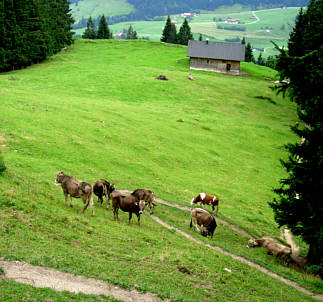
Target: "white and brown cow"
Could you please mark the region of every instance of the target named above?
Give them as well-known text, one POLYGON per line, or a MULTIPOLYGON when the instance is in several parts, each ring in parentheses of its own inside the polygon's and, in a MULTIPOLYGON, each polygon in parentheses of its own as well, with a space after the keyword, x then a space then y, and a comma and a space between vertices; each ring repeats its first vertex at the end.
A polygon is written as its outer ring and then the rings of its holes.
POLYGON ((212 210, 213 212, 216 205, 216 217, 218 214, 219 202, 219 198, 213 195, 208 194, 204 193, 201 193, 191 200, 191 205, 196 204, 199 202, 203 205, 204 209, 205 208, 205 204, 210 205, 212 206, 212 210))
POLYGON ((214 216, 205 210, 200 208, 193 208, 195 209, 191 209, 191 218, 190 227, 194 226, 194 228, 204 236, 209 236, 213 237, 214 230, 216 229, 217 225, 214 216))

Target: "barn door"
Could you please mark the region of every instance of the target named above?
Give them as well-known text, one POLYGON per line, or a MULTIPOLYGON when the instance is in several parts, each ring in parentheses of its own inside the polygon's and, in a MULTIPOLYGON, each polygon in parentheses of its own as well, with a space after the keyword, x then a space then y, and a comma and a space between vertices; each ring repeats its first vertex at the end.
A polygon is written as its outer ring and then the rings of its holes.
POLYGON ((226 66, 226 70, 229 71, 231 70, 231 64, 227 64, 226 66))

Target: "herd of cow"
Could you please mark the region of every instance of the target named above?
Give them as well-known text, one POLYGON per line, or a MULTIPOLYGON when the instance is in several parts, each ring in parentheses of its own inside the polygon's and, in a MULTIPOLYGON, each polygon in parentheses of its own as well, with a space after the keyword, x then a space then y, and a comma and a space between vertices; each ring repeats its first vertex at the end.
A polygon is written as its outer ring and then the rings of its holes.
MULTIPOLYGON (((140 215, 144 212, 145 206, 149 206, 151 215, 155 206, 154 199, 154 194, 151 190, 141 189, 137 189, 128 195, 116 190, 114 185, 103 179, 97 180, 93 186, 86 182, 80 181, 72 177, 67 175, 63 172, 59 172, 54 183, 61 186, 65 197, 65 204, 68 205, 68 196, 70 196, 70 206, 73 207, 72 198, 82 198, 84 206, 80 213, 84 213, 89 204, 92 209, 92 215, 94 215, 93 200, 93 192, 98 198, 98 202, 102 205, 105 197, 107 203, 106 207, 108 210, 111 199, 112 203, 114 218, 118 220, 118 212, 119 208, 123 211, 129 213, 129 225, 133 214, 137 216, 139 226, 140 224, 140 215)), ((250 239, 248 243, 247 247, 262 247, 267 248, 268 253, 281 258, 288 264, 295 264, 299 269, 305 265, 305 260, 299 256, 299 252, 297 249, 278 242, 270 237, 265 236, 260 239, 250 239)), ((216 221, 214 216, 204 209, 200 208, 191 208, 191 218, 190 227, 192 227, 204 236, 212 236, 217 226, 216 221)), ((191 206, 198 203, 204 206, 208 205, 212 206, 212 210, 216 209, 216 217, 218 213, 219 201, 218 197, 205 193, 201 193, 191 200, 191 206)))
MULTIPOLYGON (((150 210, 150 214, 153 214, 153 209, 155 205, 154 200, 154 194, 151 190, 143 189, 137 189, 128 195, 116 190, 114 185, 103 179, 96 180, 92 188, 92 185, 86 182, 81 181, 66 174, 63 171, 58 173, 55 182, 56 185, 61 185, 65 198, 65 204, 68 205, 68 195, 70 198, 70 206, 73 206, 72 198, 81 198, 83 202, 84 206, 80 213, 84 213, 89 204, 92 210, 92 216, 94 215, 93 192, 98 198, 98 202, 102 205, 104 201, 103 198, 106 198, 106 207, 108 210, 111 199, 112 203, 114 218, 118 220, 118 212, 119 208, 123 211, 129 213, 129 225, 133 214, 137 216, 139 226, 140 224, 140 216, 144 211, 145 207, 148 206, 150 210)), ((212 236, 216 227, 216 222, 215 217, 205 210, 201 208, 191 209, 191 221, 190 225, 204 236, 212 236)), ((204 193, 201 193, 191 200, 191 205, 199 203, 199 202, 205 206, 205 204, 212 206, 213 212, 216 205, 216 216, 218 213, 219 199, 215 196, 204 193)))

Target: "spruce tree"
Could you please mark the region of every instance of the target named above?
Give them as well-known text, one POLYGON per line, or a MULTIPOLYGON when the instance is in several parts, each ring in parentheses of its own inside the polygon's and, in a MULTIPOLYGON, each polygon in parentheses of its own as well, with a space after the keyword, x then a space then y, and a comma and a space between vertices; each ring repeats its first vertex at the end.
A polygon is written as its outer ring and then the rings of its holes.
POLYGON ((266 65, 266 60, 262 57, 262 53, 259 53, 259 55, 257 59, 257 62, 255 62, 259 65, 263 65, 262 66, 266 65))
POLYGON ((93 22, 91 16, 90 16, 87 23, 87 27, 84 32, 82 36, 82 38, 89 39, 96 39, 97 36, 95 24, 93 22))
POLYGON ((181 27, 180 28, 177 38, 177 42, 178 44, 187 45, 189 40, 193 40, 193 36, 191 32, 191 29, 186 18, 185 18, 183 23, 181 27))
MULTIPOLYGON (((173 25, 171 21, 170 16, 168 16, 166 22, 165 26, 163 30, 162 36, 160 40, 163 42, 170 43, 169 41, 171 40, 170 37, 171 33, 173 36, 173 30, 174 32, 172 25, 173 25)), ((176 32, 176 27, 175 30, 176 32)))
POLYGON ((254 58, 251 44, 248 42, 245 49, 245 61, 248 62, 255 62, 255 59, 254 58))
POLYGON ((276 67, 279 72, 281 84, 277 87, 278 91, 287 94, 297 104, 297 112, 300 123, 292 127, 292 131, 298 136, 298 142, 285 146, 289 153, 288 159, 281 161, 288 174, 286 178, 281 179, 279 188, 275 189, 275 193, 279 196, 269 204, 274 209, 275 219, 280 226, 287 225, 295 235, 300 235, 309 246, 307 257, 309 269, 323 276, 323 213, 322 198, 323 176, 323 97, 321 91, 323 84, 323 60, 322 30, 323 8, 323 0, 311 0, 306 11, 301 10, 296 21, 295 26, 290 36, 288 50, 280 49, 276 67))
POLYGON ((109 39, 111 38, 111 34, 105 17, 106 16, 102 15, 101 20, 100 18, 97 34, 97 39, 109 39))
POLYGON ((242 41, 241 39, 241 44, 245 45, 246 43, 245 37, 243 37, 242 41))
POLYGON ((127 31, 126 39, 137 39, 137 32, 133 29, 131 25, 130 25, 127 31))
POLYGON ((200 34, 199 37, 199 41, 202 41, 203 39, 202 34, 200 34))

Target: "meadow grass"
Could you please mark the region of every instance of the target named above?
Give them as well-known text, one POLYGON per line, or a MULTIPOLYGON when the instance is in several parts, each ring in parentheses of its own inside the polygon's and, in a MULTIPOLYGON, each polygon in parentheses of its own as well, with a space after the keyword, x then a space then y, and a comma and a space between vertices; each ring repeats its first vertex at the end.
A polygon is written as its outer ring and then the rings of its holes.
MULTIPOLYGON (((297 139, 288 128, 297 120, 294 105, 271 90, 272 82, 263 80, 269 72, 258 72, 257 77, 236 77, 207 72, 189 70, 185 47, 148 41, 100 41, 78 40, 64 53, 57 54, 44 63, 23 70, 0 74, 1 103, 0 136, 4 144, 3 155, 7 169, 0 178, 0 213, 1 219, 0 256, 112 282, 127 288, 136 288, 180 301, 197 301, 214 299, 220 301, 303 301, 311 299, 295 290, 237 261, 202 246, 198 246, 177 234, 158 225, 145 215, 141 227, 126 224, 127 216, 120 212, 121 222, 112 221, 112 213, 96 207, 96 217, 90 217, 90 210, 80 216, 81 202, 77 201, 73 209, 65 206, 61 189, 53 185, 56 173, 61 170, 82 180, 92 183, 100 177, 115 183, 117 189, 151 188, 160 198, 183 205, 199 192, 205 191, 220 196, 220 216, 257 236, 267 235, 280 236, 267 202, 274 198, 272 189, 285 174, 278 160, 287 156, 282 146, 297 139), (179 264, 192 270, 192 275, 183 274, 176 269, 179 264), (168 82, 154 80, 161 73, 169 78, 168 82), (195 81, 187 80, 188 72, 193 74, 195 81), (232 268, 235 273, 227 274, 224 267, 232 268)), ((225 249, 239 251, 238 245, 245 246, 245 238, 240 238, 231 247, 229 239, 225 249)), ((312 289, 314 281, 305 281, 303 285, 312 289)), ((228 233, 228 237, 234 238, 235 234, 228 233)))
POLYGON ((133 6, 125 0, 107 0, 103 1, 99 0, 92 0, 90 1, 79 1, 76 3, 70 4, 70 8, 72 13, 72 15, 76 22, 80 21, 83 18, 88 18, 90 17, 95 18, 104 14, 107 16, 111 16, 127 14, 134 10, 133 6))

